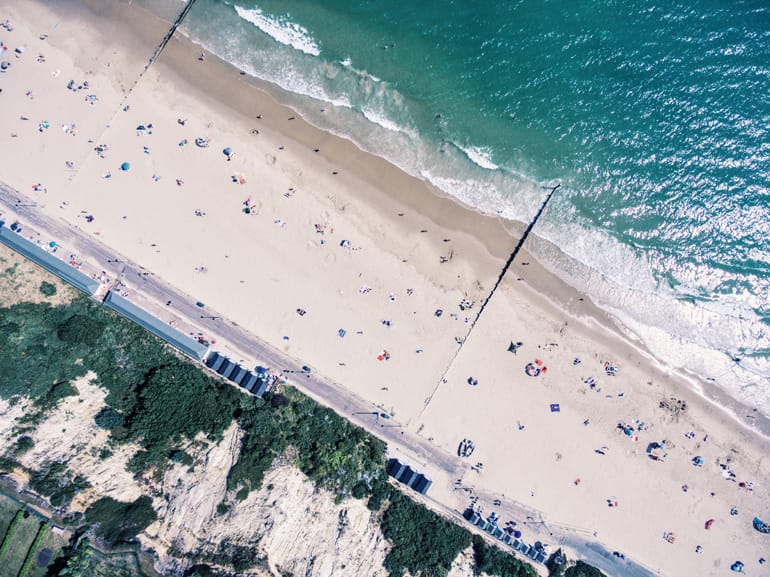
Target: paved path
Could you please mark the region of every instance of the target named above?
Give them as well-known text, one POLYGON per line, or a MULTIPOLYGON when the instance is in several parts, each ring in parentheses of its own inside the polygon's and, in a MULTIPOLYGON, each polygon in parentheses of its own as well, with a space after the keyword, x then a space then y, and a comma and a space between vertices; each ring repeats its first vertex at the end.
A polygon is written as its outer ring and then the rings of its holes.
MULTIPOLYGON (((216 312, 196 305, 197 299, 170 285, 152 272, 110 249, 81 229, 61 219, 52 219, 44 215, 35 202, 0 181, 0 207, 49 240, 55 240, 71 252, 77 253, 80 259, 121 280, 130 288, 162 307, 165 302, 172 301, 173 313, 192 326, 197 326, 247 359, 255 359, 276 373, 283 372, 291 384, 321 404, 329 407, 387 443, 389 452, 432 476, 435 484, 444 483, 450 487, 460 478, 462 487, 468 487, 468 496, 477 495, 482 503, 489 504, 499 498, 503 503, 493 509, 501 513, 501 520, 516 519, 522 526, 528 543, 540 540, 555 547, 563 545, 577 551, 583 560, 599 568, 610 576, 649 577, 659 574, 627 560, 620 560, 596 542, 597 538, 588 530, 544 522, 540 513, 508 498, 484 492, 476 481, 483 482, 466 462, 402 427, 395 419, 383 419, 376 416, 379 411, 373 404, 357 396, 340 384, 314 371, 302 372, 302 362, 279 350, 216 312)), ((452 504, 440 502, 431 497, 418 496, 418 500, 446 515, 452 516, 467 528, 471 528, 452 504)))

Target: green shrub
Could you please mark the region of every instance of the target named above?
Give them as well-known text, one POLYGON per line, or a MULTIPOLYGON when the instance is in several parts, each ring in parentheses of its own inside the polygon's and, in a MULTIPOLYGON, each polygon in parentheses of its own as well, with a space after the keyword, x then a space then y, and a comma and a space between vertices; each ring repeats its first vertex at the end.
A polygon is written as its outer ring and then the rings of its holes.
POLYGON ((28 451, 34 447, 34 441, 30 436, 24 435, 17 439, 13 452, 14 456, 18 456, 28 451))
POLYGON ((94 563, 88 538, 84 537, 79 540, 74 548, 66 558, 64 567, 57 573, 57 577, 86 577, 94 574, 93 569, 94 563))
POLYGON ((57 291, 57 289, 55 285, 44 280, 40 285, 39 290, 43 295, 47 297, 51 297, 55 295, 57 291))
POLYGON ((536 577, 537 573, 531 565, 514 557, 513 555, 498 548, 490 545, 480 535, 474 535, 472 539, 474 556, 474 574, 479 575, 483 573, 500 577, 536 577))
POLYGON ((56 333, 59 339, 65 343, 72 344, 81 344, 89 346, 94 346, 99 339, 104 328, 104 323, 97 319, 92 315, 76 314, 68 318, 63 319, 57 328, 56 333))
POLYGON ((219 515, 224 515, 230 511, 231 507, 231 505, 224 502, 219 502, 216 508, 218 516, 219 515))
POLYGON ((392 577, 402 577, 406 569, 412 576, 420 574, 435 577, 445 577, 459 553, 471 544, 471 536, 468 531, 442 518, 435 513, 394 490, 389 504, 383 516, 381 525, 384 535, 394 546, 385 559, 384 565, 392 577))
MULTIPOLYGON (((215 553, 204 553, 200 556, 205 559, 197 559, 200 561, 204 560, 216 565, 231 566, 237 572, 243 572, 255 566, 267 568, 264 560, 260 557, 257 549, 253 547, 237 545, 230 542, 226 537, 220 543, 215 553)), ((201 575, 210 575, 205 572, 201 575)))
POLYGON ((76 476, 73 480, 65 464, 60 462, 55 462, 40 470, 33 472, 30 478, 30 486, 35 492, 48 498, 52 506, 57 507, 63 507, 67 505, 76 494, 90 486, 86 478, 81 476, 76 476))
POLYGON ((96 534, 106 542, 113 547, 121 543, 131 542, 134 538, 157 518, 150 497, 143 496, 131 503, 120 502, 108 497, 101 498, 89 507, 86 513, 86 520, 90 523, 96 525, 96 534))
POLYGON ((60 381, 52 384, 37 397, 34 401, 34 406, 40 410, 37 413, 33 412, 28 415, 28 421, 34 422, 44 414, 46 410, 54 407, 63 399, 70 396, 77 396, 78 392, 68 381, 60 381))
POLYGON ((367 502, 367 508, 374 512, 379 511, 382 506, 383 502, 390 498, 391 492, 393 489, 386 479, 380 478, 372 483, 371 493, 367 502))
POLYGON ((564 573, 564 577, 606 577, 606 575, 596 568, 582 561, 578 560, 575 565, 568 568, 564 573))
POLYGON ((68 485, 70 481, 65 463, 57 462, 53 462, 48 467, 33 472, 30 478, 30 487, 39 494, 48 497, 60 491, 64 486, 68 485))
MULTIPOLYGON (((0 396, 7 399, 18 395, 29 396, 39 402, 52 387, 52 383, 66 383, 84 375, 88 369, 74 363, 81 354, 56 337, 56 328, 66 315, 64 307, 53 308, 46 304, 21 303, 5 309, 0 308, 0 374, 14 376, 5 380, 0 390, 0 396)), ((76 300, 71 306, 74 310, 81 310, 85 304, 76 300)))
POLYGON ((109 430, 123 426, 123 418, 121 414, 111 407, 105 407, 95 415, 94 420, 95 424, 101 428, 109 430))
POLYGON ((0 456, 0 472, 10 472, 21 465, 13 458, 8 456, 0 456))
POLYGON ((165 461, 169 456, 174 454, 172 446, 184 438, 191 439, 201 431, 214 441, 219 440, 224 429, 232 423, 233 415, 238 403, 240 394, 233 388, 220 384, 189 363, 176 359, 169 363, 150 370, 136 388, 134 396, 130 403, 130 412, 124 414, 124 424, 127 439, 140 443, 148 455, 136 456, 132 461, 132 470, 137 471, 165 461))
POLYGON ((135 473, 140 473, 150 468, 153 464, 153 456, 149 451, 143 450, 139 450, 130 458, 126 465, 126 469, 130 472, 135 473))
POLYGON ((186 452, 181 450, 174 450, 169 457, 171 461, 176 463, 180 463, 189 467, 189 466, 193 465, 194 461, 193 457, 186 452))
MULTIPOLYGON (((237 501, 242 501, 246 500, 249 494, 249 490, 248 488, 244 486, 239 489, 236 494, 235 497, 237 501)), ((271 490, 271 485, 269 485, 267 490, 271 490)))
MULTIPOLYGON (((239 487, 246 487, 251 490, 260 488, 265 472, 271 467, 274 458, 285 450, 287 445, 287 431, 281 425, 282 416, 279 411, 274 410, 264 401, 251 397, 245 397, 242 402, 242 408, 237 421, 244 433, 238 458, 228 475, 228 487, 232 489, 239 487)), ((286 426, 291 426, 289 418, 286 426)))
POLYGON ((352 497, 357 499, 361 499, 365 497, 368 493, 368 488, 366 484, 361 481, 352 487, 351 493, 352 497))
POLYGON ((327 489, 343 497, 351 496, 353 487, 364 483, 365 491, 362 497, 370 492, 370 486, 374 479, 384 477, 385 457, 385 443, 339 415, 330 409, 321 407, 314 401, 291 390, 289 415, 294 415, 294 426, 290 429, 289 444, 297 448, 297 463, 300 469, 319 486, 327 489))

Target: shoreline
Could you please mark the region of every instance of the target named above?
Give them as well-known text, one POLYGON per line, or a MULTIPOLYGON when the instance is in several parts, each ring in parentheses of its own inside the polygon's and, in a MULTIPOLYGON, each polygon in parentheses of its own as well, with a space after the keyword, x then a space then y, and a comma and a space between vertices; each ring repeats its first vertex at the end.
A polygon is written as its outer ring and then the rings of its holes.
MULTIPOLYGON (((390 198, 432 220, 461 231, 477 239, 486 251, 502 261, 507 258, 527 224, 480 211, 447 193, 421 177, 412 175, 386 158, 364 149, 345 135, 327 131, 315 125, 288 103, 288 93, 276 84, 247 74, 180 33, 171 40, 181 44, 181 54, 174 52, 174 65, 168 65, 169 72, 188 85, 206 93, 246 118, 256 109, 265 109, 269 112, 257 123, 279 133, 287 127, 276 120, 276 116, 296 116, 294 123, 303 126, 297 131, 295 126, 289 138, 309 150, 320 145, 320 156, 336 166, 341 166, 363 181, 374 181, 385 171, 391 184, 386 193, 390 198), (194 51, 204 51, 215 70, 211 78, 224 76, 264 95, 261 108, 250 105, 248 93, 240 90, 215 89, 218 83, 194 78, 199 71, 185 64, 185 56, 194 51), (421 194, 418 199, 401 191, 415 189, 421 194), (366 157, 366 162, 355 162, 359 157, 366 157), (327 143, 331 144, 331 152, 327 152, 327 143)), ((511 276, 527 274, 527 282, 533 289, 546 295, 553 306, 566 312, 583 322, 593 322, 602 331, 621 341, 626 347, 643 355, 656 365, 661 375, 672 376, 681 382, 675 392, 692 394, 707 405, 722 411, 748 431, 770 442, 770 416, 763 415, 753 407, 740 401, 706 377, 671 365, 653 354, 644 342, 623 325, 621 321, 594 303, 590 296, 571 285, 556 272, 546 268, 525 246, 507 273, 511 276), (520 262, 527 262, 529 269, 522 268, 520 262)), ((558 246, 539 236, 535 227, 532 233, 535 243, 564 255, 558 246)), ((368 195, 366 202, 377 203, 368 195)))
MULTIPOLYGON (((320 129, 289 104, 286 91, 273 83, 247 74, 243 75, 238 67, 221 59, 182 34, 174 36, 174 41, 181 44, 182 54, 174 54, 175 64, 169 66, 169 72, 188 85, 198 89, 214 95, 214 100, 245 116, 257 109, 265 108, 269 113, 258 124, 280 133, 283 127, 275 118, 277 112, 288 116, 296 115, 295 124, 304 125, 287 137, 310 150, 320 144, 320 155, 332 164, 343 167, 361 180, 374 181, 384 170, 391 185, 386 192, 389 197, 430 219, 472 236, 479 241, 486 251, 503 261, 507 258, 527 224, 480 211, 445 192, 423 178, 410 174, 387 159, 362 148, 347 136, 320 129), (184 55, 196 50, 204 52, 218 70, 213 73, 213 77, 225 75, 262 94, 268 99, 267 106, 258 107, 250 106, 248 93, 237 90, 212 90, 214 83, 193 79, 197 71, 184 63, 184 55), (419 199, 401 192, 402 185, 404 190, 417 190, 420 194, 419 199), (366 156, 367 162, 357 163, 355 159, 366 156), (333 143, 331 153, 327 152, 326 143, 333 143), (351 158, 345 163, 341 158, 351 158)), ((610 313, 606 312, 587 295, 541 264, 525 245, 508 272, 508 276, 527 274, 527 282, 535 290, 545 295, 550 303, 582 322, 595 323, 599 331, 605 332, 654 363, 661 374, 682 381, 675 392, 691 393, 708 405, 722 411, 748 431, 770 442, 770 416, 755 414, 750 421, 740 415, 753 414, 757 409, 738 400, 706 377, 672 366, 652 353, 645 344, 610 313), (529 268, 524 269, 520 262, 527 262, 529 268)), ((531 234, 537 243, 562 254, 560 247, 537 235, 536 227, 531 234)), ((364 199, 372 204, 377 201, 370 196, 364 199)))
MULTIPOLYGON (((53 196, 65 194, 75 210, 81 207, 94 212, 104 242, 152 270, 168 272, 169 283, 192 290, 227 316, 280 346, 282 334, 292 334, 292 341, 284 344, 286 351, 300 358, 314 358, 322 370, 339 382, 348 384, 374 404, 387 402, 394 396, 380 392, 379 386, 389 381, 407 380, 408 386, 392 401, 399 411, 395 417, 420 434, 424 427, 429 440, 452 450, 454 431, 448 430, 442 414, 458 406, 483 406, 494 412, 496 404, 517 407, 522 400, 512 398, 499 376, 513 374, 511 367, 500 365, 518 357, 494 358, 490 356, 501 340, 517 337, 499 324, 496 319, 510 319, 507 324, 526 328, 526 354, 542 356, 553 367, 553 375, 541 379, 546 395, 536 403, 543 402, 548 395, 563 397, 565 415, 572 413, 566 408, 574 406, 576 415, 587 407, 599 414, 605 412, 603 434, 613 429, 616 409, 603 409, 609 401, 597 400, 586 403, 561 384, 575 378, 568 366, 558 367, 558 356, 551 351, 541 351, 541 344, 534 348, 533 343, 549 343, 556 339, 580 352, 586 366, 591 362, 591 353, 599 363, 608 350, 616 358, 628 359, 628 386, 640 393, 638 403, 645 403, 641 409, 631 407, 622 409, 623 413, 646 415, 659 394, 674 394, 684 399, 696 414, 702 414, 721 434, 724 428, 728 445, 746 446, 747 453, 766 452, 767 442, 758 432, 750 429, 735 433, 729 415, 716 403, 699 394, 696 388, 682 382, 682 375, 672 375, 644 349, 640 349, 619 330, 609 315, 541 266, 525 251, 511 269, 501 287, 458 360, 454 360, 451 342, 429 353, 427 366, 417 364, 418 357, 407 357, 409 347, 421 346, 423 341, 432 345, 434 340, 455 329, 455 335, 462 335, 462 322, 435 328, 433 315, 413 316, 411 310, 402 310, 387 304, 360 305, 352 302, 346 294, 355 293, 360 283, 355 276, 370 280, 376 292, 388 293, 390 280, 397 279, 404 286, 414 283, 417 299, 424 293, 427 297, 413 305, 416 310, 432 310, 437 299, 453 305, 461 298, 483 299, 516 241, 515 235, 523 226, 479 213, 442 194, 427 183, 406 174, 385 160, 360 150, 350 141, 324 132, 306 123, 291 109, 279 104, 258 80, 243 76, 232 66, 211 56, 200 64, 194 56, 200 52, 191 41, 174 36, 159 59, 129 97, 132 111, 122 114, 118 107, 109 112, 108 129, 100 129, 98 138, 110 140, 115 152, 107 161, 112 165, 124 158, 131 158, 133 166, 130 174, 118 175, 106 182, 99 177, 105 163, 95 158, 89 146, 83 147, 85 161, 75 174, 60 182, 61 193, 55 190, 55 184, 49 184, 53 196), (215 243, 226 249, 225 258, 238 259, 232 266, 236 268, 252 265, 252 257, 236 255, 230 248, 240 244, 246 252, 259 247, 267 274, 284 294, 280 303, 268 300, 269 292, 259 292, 263 288, 244 277, 250 292, 237 292, 237 284, 230 287, 227 295, 211 281, 189 274, 184 254, 172 252, 170 261, 166 247, 174 241, 173 235, 142 231, 142 227, 153 229, 166 221, 145 212, 141 204, 155 202, 154 212, 169 216, 180 211, 173 225, 186 236, 218 239, 209 246, 195 246, 202 253, 217 255, 215 243), (239 201, 231 201, 232 184, 219 185, 226 170, 243 170, 251 180, 255 172, 265 179, 257 190, 261 195, 256 217, 285 210, 290 227, 297 221, 311 225, 321 215, 362 245, 363 254, 374 255, 363 260, 355 253, 330 253, 331 247, 320 248, 316 240, 330 237, 314 236, 312 241, 302 239, 296 242, 284 235, 280 244, 272 244, 281 232, 268 222, 257 230, 247 229, 242 216, 235 216, 232 235, 225 229, 231 220, 230 214, 220 217, 214 211, 220 207, 211 204, 213 191, 219 192, 216 203, 238 212, 239 201), (348 369, 334 366, 334 360, 345 360, 352 366, 356 356, 370 357, 373 344, 357 345, 351 350, 341 348, 341 339, 317 344, 316 334, 319 326, 327 331, 330 326, 348 326, 353 338, 351 327, 357 325, 396 352, 391 365, 363 364, 351 374, 348 369), (184 150, 155 162, 156 144, 165 129, 170 133, 168 139, 177 139, 183 128, 172 126, 178 109, 190 113, 190 123, 198 135, 203 129, 219 135, 213 151, 184 150), (136 187, 149 188, 154 185, 130 180, 137 174, 148 179, 151 173, 169 164, 177 171, 196 168, 195 177, 185 177, 190 187, 177 192, 173 187, 157 188, 158 193, 149 194, 136 187), (133 127, 137 122, 132 112, 136 110, 152 114, 159 136, 143 141, 152 144, 152 156, 144 158, 132 151, 137 147, 133 127), (468 389, 461 386, 469 371, 486 371, 488 367, 502 369, 481 379, 484 384, 490 383, 495 392, 479 391, 469 398, 468 389), (435 389, 436 398, 415 415, 422 402, 423 387, 444 370, 449 359, 449 382, 435 389), (306 188, 314 192, 302 196, 302 207, 290 206, 290 197, 274 199, 262 191, 284 190, 291 182, 303 194, 306 188), (386 314, 393 314, 396 326, 413 327, 392 337, 379 326, 379 311, 389 307, 386 314), (213 225, 185 216, 192 202, 209 204, 213 225), (286 308, 288 312, 239 308, 237 301, 250 293, 257 302, 263 299, 276 309, 286 308), (320 301, 300 290, 303 283, 328 283, 331 289, 320 301), (318 324, 304 329, 293 312, 298 303, 309 308, 310 318, 318 317, 318 324), (225 164, 217 149, 232 142, 236 146, 237 156, 231 166, 225 164), (307 274, 301 270, 316 257, 304 257, 311 252, 329 258, 307 274), (438 257, 450 247, 457 247, 449 267, 439 262, 438 257), (148 244, 156 240, 166 256, 156 257, 148 244), (109 198, 123 198, 126 206, 117 213, 109 198), (282 276, 283 272, 297 274, 294 284, 287 284, 282 276), (649 379, 650 393, 641 393, 643 379, 649 379), (288 260, 294 268, 281 269, 281 260, 288 260), (144 219, 139 229, 130 228, 137 218, 144 219), (138 208, 132 205, 130 196, 137 196, 138 208), (128 225, 120 224, 121 213, 128 219, 128 225), (116 186, 123 196, 112 196, 116 186), (251 135, 250 131, 258 126, 259 135, 251 135), (210 173, 218 173, 217 179, 208 179, 210 173), (414 373, 403 379, 403 370, 414 373), (257 123, 255 117, 258 113, 264 117, 257 123), (279 149, 275 144, 285 145, 286 150, 279 149), (191 166, 205 162, 207 166, 191 166), (451 244, 443 241, 451 236, 451 244), (185 260, 180 265, 174 260, 185 260)), ((494 457, 480 442, 479 453, 488 458, 490 472, 479 482, 488 483, 496 491, 507 490, 505 473, 492 473, 494 457)), ((494 440, 497 429, 476 420, 479 415, 464 415, 461 410, 456 419, 473 423, 473 428, 494 440)), ((46 200, 48 215, 57 214, 84 229, 89 228, 72 212, 58 212, 52 201, 46 200)), ((532 499, 523 499, 529 504, 552 512, 564 509, 557 501, 540 502, 532 490, 532 499)), ((233 279, 238 278, 231 269, 212 260, 210 264, 213 274, 233 279)), ((603 536, 615 523, 582 511, 594 526, 604 526, 603 536)), ((163 29, 143 21, 152 19, 144 13, 139 28, 146 31, 163 29)), ((532 478, 548 479, 550 473, 533 466, 532 478)), ((134 8, 120 4, 114 9, 141 16, 134 8)), ((531 419, 537 418, 539 404, 526 409, 531 419)), ((663 421, 661 431, 680 426, 677 422, 663 421)), ((570 423, 561 433, 565 438, 576 434, 570 423)), ((8 182, 17 185, 30 177, 24 173, 8 182)), ((103 7, 103 16, 116 23, 115 14, 103 7)), ((127 79, 139 67, 122 69, 127 79)), ((520 376, 524 359, 517 360, 516 374, 520 376)), ((563 442, 557 437, 548 441, 543 433, 544 444, 563 442)), ((528 431, 536 429, 536 422, 528 422, 528 431)), ((398 292, 399 303, 410 298, 398 292)), ((116 90, 114 100, 122 102, 116 90)), ((51 182, 57 182, 51 168, 51 182)), ((527 493, 513 492, 517 498, 527 493)), ((622 380, 626 383, 624 363, 622 380)), ((519 449, 511 446, 512 455, 519 449)), ((541 394, 533 390, 532 397, 541 394)), ((606 380, 614 386, 613 379, 606 380)))

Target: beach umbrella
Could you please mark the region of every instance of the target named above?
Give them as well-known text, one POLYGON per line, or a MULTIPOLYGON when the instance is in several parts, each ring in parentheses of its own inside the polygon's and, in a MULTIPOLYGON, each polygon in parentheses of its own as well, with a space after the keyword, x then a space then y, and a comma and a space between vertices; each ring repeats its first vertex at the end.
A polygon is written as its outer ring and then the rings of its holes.
POLYGON ((123 162, 120 167, 121 170, 124 171, 128 171, 130 167, 130 164, 127 162, 123 162))
POLYGON ((513 536, 518 539, 519 538, 522 536, 522 532, 518 530, 516 530, 513 532, 513 536))
POLYGON ((5 70, 10 66, 10 63, 6 61, 2 61, 0 64, 0 69, 5 70))
POLYGON ((141 131, 146 130, 146 127, 143 125, 138 125, 136 128, 137 131, 141 131))
POLYGON ((708 530, 710 529, 713 524, 715 520, 713 519, 709 519, 705 524, 705 529, 708 530))
POLYGON ((230 156, 232 153, 232 149, 229 147, 225 147, 227 148, 223 149, 223 154, 230 156))

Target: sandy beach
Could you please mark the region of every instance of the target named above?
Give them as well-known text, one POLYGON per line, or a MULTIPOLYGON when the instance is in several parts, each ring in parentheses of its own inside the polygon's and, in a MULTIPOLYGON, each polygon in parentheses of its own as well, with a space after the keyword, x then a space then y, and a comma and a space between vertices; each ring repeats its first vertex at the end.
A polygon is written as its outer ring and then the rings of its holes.
MULTIPOLYGON (((392 415, 393 422, 454 454, 464 437, 474 440, 469 471, 457 485, 433 486, 432 497, 460 511, 470 504, 464 486, 538 509, 549 524, 591 537, 664 576, 727 575, 736 559, 744 562, 747 575, 768 575, 769 539, 751 528, 752 517, 770 518, 770 442, 698 392, 706 385, 685 380, 620 335, 609 317, 522 251, 472 331, 470 327, 524 226, 470 210, 350 142, 315 128, 275 99, 277 88, 263 86, 211 55, 199 60, 200 48, 176 34, 154 64, 142 72, 169 25, 124 2, 13 3, 0 1, 2 60, 11 63, 0 75, 0 179, 36 201, 35 209, 84 231, 205 304, 208 312, 237 323, 392 415)), ((175 304, 159 304, 173 321, 175 304)))

